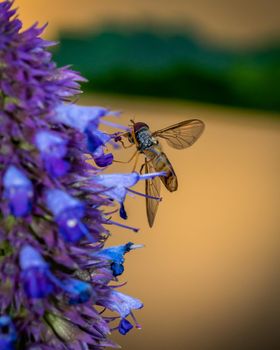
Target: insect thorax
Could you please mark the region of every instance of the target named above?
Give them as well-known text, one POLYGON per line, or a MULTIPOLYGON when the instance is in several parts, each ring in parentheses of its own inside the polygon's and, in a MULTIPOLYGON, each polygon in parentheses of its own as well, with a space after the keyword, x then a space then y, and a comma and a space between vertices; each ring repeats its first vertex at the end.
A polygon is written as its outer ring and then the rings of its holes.
POLYGON ((158 144, 158 142, 152 135, 149 129, 147 128, 142 128, 136 132, 135 135, 137 141, 139 146, 138 147, 139 151, 141 152, 148 148, 149 148, 157 144, 158 144))

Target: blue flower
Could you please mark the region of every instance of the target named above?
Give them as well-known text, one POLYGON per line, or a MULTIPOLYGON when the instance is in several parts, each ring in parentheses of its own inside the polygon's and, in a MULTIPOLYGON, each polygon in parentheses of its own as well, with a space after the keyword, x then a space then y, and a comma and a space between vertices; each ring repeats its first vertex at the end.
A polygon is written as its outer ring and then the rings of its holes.
POLYGON ((92 237, 91 237, 87 228, 81 220, 83 219, 85 212, 84 204, 76 198, 72 197, 65 192, 61 190, 54 189, 49 191, 48 189, 46 198, 48 209, 53 213, 56 222, 59 228, 59 231, 65 241, 74 243, 81 239, 85 235, 88 239, 92 241, 92 237))
POLYGON ((30 245, 25 245, 21 250, 19 259, 21 271, 21 278, 25 292, 29 298, 33 299, 45 297, 54 291, 54 285, 65 291, 69 296, 69 304, 74 305, 87 302, 94 293, 90 284, 80 280, 72 278, 70 278, 62 282, 51 273, 49 266, 38 251, 30 245))
POLYGON ((100 118, 108 114, 109 114, 109 110, 103 107, 80 106, 72 104, 61 104, 57 106, 53 115, 53 120, 57 122, 61 123, 70 127, 76 129, 81 132, 85 132, 87 128, 93 129, 98 127, 100 118))
POLYGON ((127 243, 127 244, 105 248, 100 251, 96 255, 106 258, 110 263, 110 267, 115 277, 120 275, 123 273, 124 269, 123 263, 125 262, 124 256, 127 252, 131 251, 131 250, 143 247, 143 245, 136 245, 130 242, 127 243))
POLYGON ((64 287, 66 291, 69 295, 69 304, 74 305, 87 302, 91 297, 93 294, 93 290, 90 284, 80 280, 76 279, 69 279, 64 283, 64 287))
POLYGON ((50 131, 42 130, 37 133, 35 137, 35 141, 36 145, 40 152, 46 169, 49 174, 53 177, 57 177, 62 176, 66 174, 70 167, 69 163, 63 159, 67 153, 67 141, 55 133, 50 131))
POLYGON ((124 202, 128 189, 133 186, 140 180, 145 180, 159 176, 164 176, 167 174, 164 172, 158 172, 146 174, 141 175, 136 172, 132 173, 124 174, 113 174, 97 175, 91 178, 96 184, 100 185, 106 188, 103 193, 112 199, 120 203, 120 216, 124 219, 128 218, 124 207, 124 202))
POLYGON ((120 202, 120 208, 119 213, 121 218, 125 220, 128 218, 124 205, 123 201, 121 204, 120 202))
POLYGON ((102 146, 99 146, 92 154, 94 160, 97 166, 101 167, 105 167, 112 164, 113 162, 113 155, 114 154, 110 153, 105 154, 102 146))
POLYGON ((59 122, 63 124, 76 129, 83 132, 86 137, 87 143, 87 149, 92 155, 96 163, 100 167, 104 167, 112 164, 113 160, 113 155, 110 153, 105 155, 103 149, 106 143, 111 140, 111 136, 99 130, 98 129, 100 118, 111 113, 108 109, 102 107, 98 107, 80 106, 74 105, 60 104, 56 109, 53 117, 55 121, 59 122))
POLYGON ((87 147, 90 153, 94 153, 100 146, 105 146, 105 145, 111 138, 111 136, 97 129, 95 124, 90 123, 88 127, 86 128, 85 133, 87 136, 87 147))
POLYGON ((104 150, 106 143, 110 141, 111 140, 111 136, 98 130, 97 128, 90 123, 85 132, 85 133, 87 137, 87 148, 88 150, 91 154, 94 159, 96 164, 100 167, 105 167, 112 164, 113 160, 113 154, 111 153, 106 154, 105 155, 104 150))
POLYGON ((121 317, 121 318, 125 318, 135 309, 139 309, 143 307, 143 303, 138 299, 122 293, 115 290, 112 290, 108 297, 105 299, 99 299, 98 302, 101 305, 108 308, 109 310, 118 312, 121 317))
POLYGON ((133 327, 133 326, 127 319, 123 318, 120 322, 118 328, 120 334, 124 335, 128 333, 133 327))
POLYGON ((13 323, 10 317, 8 316, 1 316, 0 319, 0 349, 3 350, 14 350, 14 344, 16 340, 16 331, 13 323))
POLYGON ((17 217, 22 217, 27 215, 31 212, 33 193, 33 189, 32 182, 28 179, 24 173, 15 167, 16 166, 11 165, 7 170, 3 178, 4 190, 4 197, 8 200, 11 213, 17 217))
POLYGON ((29 298, 43 298, 50 294, 53 290, 53 284, 54 278, 51 273, 49 269, 49 265, 45 261, 41 255, 36 249, 29 245, 25 245, 20 252, 19 260, 21 271, 21 278, 25 292, 29 298))

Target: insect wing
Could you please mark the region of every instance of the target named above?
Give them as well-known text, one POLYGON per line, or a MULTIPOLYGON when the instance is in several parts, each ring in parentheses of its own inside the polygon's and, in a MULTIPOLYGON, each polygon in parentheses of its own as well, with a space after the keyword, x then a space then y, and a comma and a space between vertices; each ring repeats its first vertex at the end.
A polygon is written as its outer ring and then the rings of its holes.
MULTIPOLYGON (((160 198, 160 181, 159 177, 154 177, 156 178, 146 180, 145 183, 145 189, 146 195, 160 198)), ((146 210, 149 226, 152 227, 154 222, 158 207, 159 203, 159 201, 154 199, 148 198, 146 196, 146 210)), ((146 158, 145 161, 145 173, 150 173, 154 171, 153 167, 150 162, 148 162, 146 158)))
POLYGON ((163 183, 167 189, 168 191, 172 192, 177 190, 178 186, 178 180, 172 165, 164 152, 162 152, 160 156, 154 158, 152 162, 154 167, 157 171, 164 171, 166 172, 166 176, 161 176, 160 178, 163 183))
POLYGON ((152 134, 155 137, 160 137, 165 139, 170 146, 176 149, 183 149, 189 147, 199 138, 203 131, 205 126, 201 120, 195 119, 190 119, 192 120, 187 120, 173 125, 163 129, 156 131, 152 134))

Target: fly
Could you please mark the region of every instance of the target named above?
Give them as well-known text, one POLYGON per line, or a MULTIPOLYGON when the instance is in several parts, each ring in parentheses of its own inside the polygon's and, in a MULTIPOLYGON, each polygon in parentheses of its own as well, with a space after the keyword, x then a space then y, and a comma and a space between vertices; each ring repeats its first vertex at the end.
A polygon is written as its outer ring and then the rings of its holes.
MULTIPOLYGON (((201 135, 206 125, 201 120, 195 119, 189 119, 159 130, 152 132, 147 124, 143 122, 137 122, 131 121, 132 125, 130 131, 121 135, 126 138, 127 138, 131 145, 131 146, 135 145, 137 149, 133 156, 130 160, 137 156, 133 171, 135 169, 139 154, 143 154, 145 157, 145 161, 140 170, 141 174, 144 168, 145 173, 165 171, 166 176, 156 177, 152 179, 146 180, 145 186, 146 198, 146 210, 149 226, 152 227, 154 222, 158 207, 159 201, 152 198, 155 197, 160 198, 160 184, 162 182, 169 192, 175 192, 178 188, 178 180, 172 165, 165 153, 163 151, 159 139, 165 139, 168 145, 179 150, 192 146, 201 135)), ((118 140, 124 145, 120 138, 118 140)))

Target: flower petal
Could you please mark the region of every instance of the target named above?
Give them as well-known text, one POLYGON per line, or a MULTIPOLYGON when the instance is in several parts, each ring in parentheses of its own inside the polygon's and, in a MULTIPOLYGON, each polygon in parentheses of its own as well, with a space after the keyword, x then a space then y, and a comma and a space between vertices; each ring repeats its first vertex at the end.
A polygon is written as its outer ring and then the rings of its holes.
MULTIPOLYGON (((99 122, 99 118, 108 114, 109 110, 105 108, 101 107, 80 106, 73 104, 60 104, 55 110, 53 117, 54 121, 64 124, 68 126, 76 129, 82 132, 84 132, 91 121, 94 122, 96 127, 98 126, 99 122)), ((91 124, 93 127, 93 123, 91 124)))
POLYGON ((87 302, 91 297, 93 293, 93 290, 90 284, 80 280, 76 279, 69 279, 64 283, 65 285, 65 289, 70 296, 69 300, 69 304, 73 305, 87 302))
POLYGON ((41 255, 36 249, 29 245, 26 245, 21 249, 19 258, 20 266, 22 270, 26 270, 30 268, 37 267, 44 268, 48 268, 48 264, 45 261, 41 255))
POLYGON ((55 217, 55 220, 59 228, 59 232, 63 237, 65 241, 74 243, 81 239, 85 235, 92 243, 93 240, 85 224, 81 221, 84 216, 85 208, 83 203, 77 199, 69 195, 65 192, 57 189, 48 190, 46 194, 46 199, 47 205, 55 217))
POLYGON ((96 151, 100 146, 104 146, 111 138, 112 137, 105 133, 104 133, 97 129, 96 130, 96 125, 92 126, 92 121, 89 126, 86 128, 85 133, 87 136, 87 145, 88 151, 92 153, 96 151))
POLYGON ((56 217, 65 211, 65 210, 74 209, 76 210, 76 214, 79 218, 83 217, 84 213, 84 206, 82 202, 75 198, 69 195, 65 192, 61 190, 55 189, 50 189, 52 190, 48 190, 46 194, 46 198, 47 206, 56 217))
POLYGON ((50 294, 53 290, 53 285, 50 279, 50 274, 48 264, 44 260, 40 253, 36 249, 29 245, 26 245, 21 249, 19 258, 20 262, 21 271, 21 278, 25 292, 29 298, 42 298, 50 294))
POLYGON ((138 181, 140 178, 138 173, 134 172, 132 173, 122 174, 114 173, 116 174, 111 174, 97 175, 93 177, 95 183, 96 183, 103 186, 108 188, 117 187, 124 188, 128 188, 135 185, 138 181))
POLYGON ((132 249, 134 249, 142 247, 142 245, 134 245, 133 243, 129 242, 127 244, 116 246, 111 247, 103 249, 99 252, 97 254, 93 254, 93 258, 95 255, 103 257, 109 260, 110 264, 110 267, 115 277, 120 275, 123 273, 124 269, 123 262, 124 264, 124 255, 132 249))
MULTIPOLYGON (((101 167, 105 167, 110 165, 114 162, 113 161, 114 158, 112 153, 106 153, 108 154, 103 153, 103 151, 102 149, 102 154, 97 156, 96 155, 96 151, 93 155, 94 160, 97 166, 101 167)), ((100 147, 101 149, 103 148, 101 147, 100 147)))
POLYGON ((65 156, 67 152, 67 140, 66 140, 61 137, 56 133, 45 130, 40 130, 42 131, 37 132, 35 138, 35 143, 37 147, 42 154, 54 155, 58 157, 59 158, 61 158, 65 156))
POLYGON ((133 326, 129 321, 124 318, 120 321, 118 328, 120 334, 125 335, 133 328, 133 326))
POLYGON ((12 214, 17 217, 22 217, 27 215, 31 212, 33 193, 33 187, 31 181, 26 177, 24 173, 12 165, 7 170, 3 177, 4 193, 4 198, 8 199, 10 209, 12 214))
POLYGON ((119 313, 122 318, 124 318, 129 315, 132 310, 135 309, 139 309, 143 307, 143 303, 140 300, 124 294, 120 292, 114 290, 113 289, 108 297, 109 298, 99 300, 98 303, 99 303, 103 306, 106 307, 112 311, 115 311, 119 313))
POLYGON ((44 163, 45 168, 49 174, 53 177, 58 177, 62 176, 66 174, 70 167, 69 163, 63 159, 67 152, 67 141, 61 137, 56 133, 44 130, 37 132, 35 137, 35 141, 36 145, 40 152, 44 163))
POLYGON ((16 340, 17 336, 16 335, 16 330, 14 325, 10 317, 8 316, 1 316, 0 319, 0 349, 7 350, 14 350, 14 344, 16 340))

